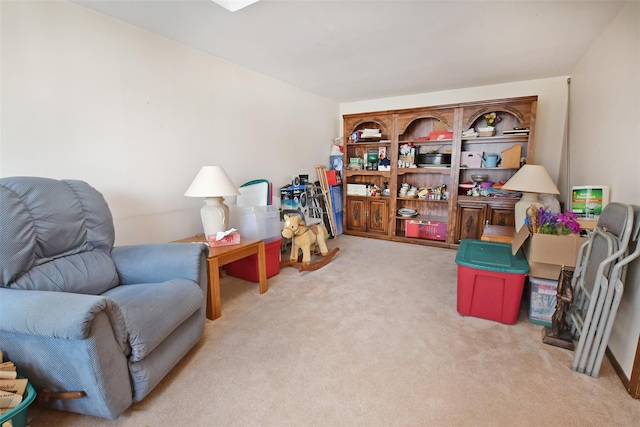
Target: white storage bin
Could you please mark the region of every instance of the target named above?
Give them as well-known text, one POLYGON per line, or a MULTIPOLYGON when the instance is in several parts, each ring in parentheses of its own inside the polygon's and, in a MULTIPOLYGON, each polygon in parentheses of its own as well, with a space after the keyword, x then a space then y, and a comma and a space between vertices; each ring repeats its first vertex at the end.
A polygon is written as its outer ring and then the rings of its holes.
POLYGON ((248 207, 239 207, 234 205, 230 207, 230 227, 236 228, 241 237, 261 239, 263 240, 276 238, 281 236, 280 219, 279 209, 273 205, 248 207))
POLYGON ((557 291, 558 281, 533 277, 529 277, 529 280, 531 289, 529 309, 529 319, 531 323, 552 327, 552 317, 555 311, 557 291))

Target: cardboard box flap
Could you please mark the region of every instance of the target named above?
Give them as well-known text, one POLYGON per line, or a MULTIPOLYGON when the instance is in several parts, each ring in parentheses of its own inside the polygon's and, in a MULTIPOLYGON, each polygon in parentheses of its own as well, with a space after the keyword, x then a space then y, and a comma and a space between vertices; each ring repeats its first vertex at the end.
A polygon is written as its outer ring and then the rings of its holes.
POLYGON ((526 226, 522 226, 518 232, 517 232, 512 241, 512 253, 514 256, 530 236, 529 230, 526 226))

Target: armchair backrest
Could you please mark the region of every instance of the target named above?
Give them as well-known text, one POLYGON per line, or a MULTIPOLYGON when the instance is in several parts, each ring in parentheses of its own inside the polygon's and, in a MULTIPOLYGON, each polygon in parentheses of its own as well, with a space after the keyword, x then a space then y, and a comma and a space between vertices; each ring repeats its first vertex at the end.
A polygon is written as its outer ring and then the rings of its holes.
POLYGON ((110 255, 115 236, 112 216, 103 195, 83 181, 73 180, 58 180, 36 177, 10 177, 0 179, 0 286, 9 288, 60 291, 98 295, 118 285, 119 281, 115 266, 110 255))

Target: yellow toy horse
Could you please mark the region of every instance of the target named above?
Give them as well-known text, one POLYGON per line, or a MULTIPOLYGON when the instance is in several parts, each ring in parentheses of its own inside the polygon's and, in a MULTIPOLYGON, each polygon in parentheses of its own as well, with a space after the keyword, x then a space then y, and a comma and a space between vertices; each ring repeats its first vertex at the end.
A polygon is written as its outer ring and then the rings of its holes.
POLYGON ((326 241, 329 237, 329 233, 323 224, 317 224, 307 227, 303 219, 297 215, 285 215, 283 216, 285 222, 282 234, 283 237, 292 239, 292 246, 290 258, 290 262, 297 262, 300 248, 303 252, 302 261, 303 264, 310 264, 312 251, 315 251, 316 245, 324 257, 328 252, 326 241))

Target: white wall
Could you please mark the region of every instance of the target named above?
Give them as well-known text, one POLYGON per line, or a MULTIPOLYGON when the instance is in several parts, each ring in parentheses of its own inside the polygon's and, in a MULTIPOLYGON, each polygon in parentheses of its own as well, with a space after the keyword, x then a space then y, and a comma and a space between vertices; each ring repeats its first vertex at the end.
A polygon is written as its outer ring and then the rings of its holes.
POLYGON ((338 104, 209 55, 117 21, 68 2, 1 2, 1 37, 2 43, 1 92, 0 176, 30 175, 86 180, 104 194, 113 212, 117 244, 168 241, 195 234, 201 230, 199 209, 203 201, 182 196, 202 165, 222 165, 237 186, 259 177, 271 180, 274 186, 275 204, 279 203, 278 188, 291 181, 291 175, 305 173, 316 179, 315 164, 328 164, 331 145, 339 132, 338 104))
MULTIPOLYGON (((572 185, 611 185, 611 200, 640 206, 640 2, 628 2, 616 18, 591 47, 572 75, 570 104, 571 108, 570 121, 571 169, 572 185)), ((629 379, 640 334, 640 265, 636 260, 629 269, 625 289, 609 344, 610 349, 629 379)))

